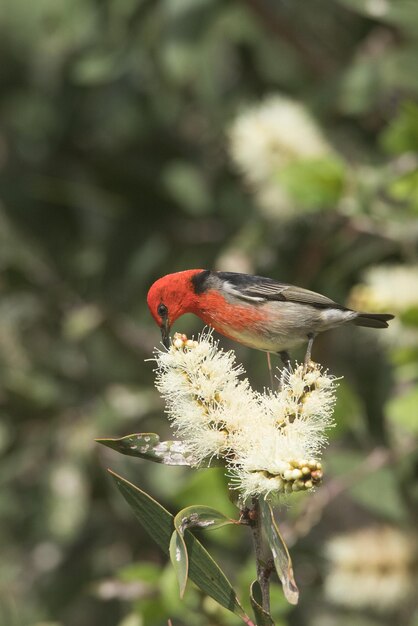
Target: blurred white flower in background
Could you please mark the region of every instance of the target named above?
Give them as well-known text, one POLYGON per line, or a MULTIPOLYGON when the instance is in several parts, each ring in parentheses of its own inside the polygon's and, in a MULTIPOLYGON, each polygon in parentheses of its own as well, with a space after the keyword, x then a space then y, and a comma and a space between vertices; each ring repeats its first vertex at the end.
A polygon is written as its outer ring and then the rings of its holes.
POLYGON ((269 215, 292 213, 292 201, 287 192, 280 182, 279 174, 282 169, 298 161, 327 158, 333 155, 332 150, 314 119, 303 105, 292 99, 279 95, 271 96, 262 103, 248 110, 236 118, 229 131, 229 146, 231 158, 254 192, 258 205, 269 215))
POLYGON ((333 425, 332 413, 335 401, 335 379, 323 372, 318 364, 311 363, 306 370, 301 366, 283 376, 280 391, 266 391, 261 394, 254 391, 246 378, 240 378, 244 372, 242 366, 236 366, 234 353, 221 351, 209 332, 200 336, 199 341, 188 340, 185 335, 176 334, 169 351, 156 351, 157 373, 156 385, 166 403, 166 410, 178 436, 182 438, 194 459, 194 467, 215 458, 223 460, 231 476, 231 486, 240 490, 243 499, 258 495, 306 490, 321 482, 322 467, 318 458, 326 440, 325 430, 333 425))
POLYGON ((330 149, 314 120, 303 105, 287 97, 276 95, 269 98, 263 103, 238 117, 230 130, 231 154, 243 173, 256 182, 261 181, 275 174, 277 170, 295 159, 321 157, 330 154, 330 149))
POLYGON ((255 268, 250 259, 250 255, 237 247, 230 246, 220 254, 216 260, 215 269, 219 269, 219 271, 234 272, 253 274, 255 273, 255 268))
POLYGON ((359 310, 366 310, 367 307, 371 307, 377 311, 385 311, 390 309, 394 314, 401 314, 413 308, 418 308, 418 265, 400 265, 383 265, 371 267, 365 272, 363 284, 355 286, 352 291, 350 297, 350 302, 354 302, 359 310))
POLYGON ((375 526, 338 536, 329 541, 326 547, 326 553, 330 562, 329 570, 324 583, 326 597, 332 603, 355 609, 369 609, 382 613, 400 608, 416 594, 418 557, 416 541, 411 535, 396 528, 388 526, 375 526))
POLYGON ((378 312, 390 312, 396 316, 386 332, 379 334, 379 338, 387 344, 400 347, 418 344, 418 265, 387 264, 375 266, 368 269, 364 274, 362 283, 357 285, 352 289, 348 299, 348 306, 363 311, 372 310, 378 312), (413 314, 409 324, 406 318, 409 312, 413 314))

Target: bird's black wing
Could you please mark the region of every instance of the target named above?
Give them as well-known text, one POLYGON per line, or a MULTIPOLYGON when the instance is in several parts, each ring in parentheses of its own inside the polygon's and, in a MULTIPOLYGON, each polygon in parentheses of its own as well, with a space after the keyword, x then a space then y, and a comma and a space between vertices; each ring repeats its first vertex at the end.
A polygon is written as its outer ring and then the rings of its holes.
POLYGON ((213 275, 219 277, 222 282, 223 288, 232 295, 240 299, 253 302, 277 301, 292 302, 309 305, 319 308, 331 308, 346 309, 327 297, 312 291, 268 278, 230 272, 214 272, 213 275))

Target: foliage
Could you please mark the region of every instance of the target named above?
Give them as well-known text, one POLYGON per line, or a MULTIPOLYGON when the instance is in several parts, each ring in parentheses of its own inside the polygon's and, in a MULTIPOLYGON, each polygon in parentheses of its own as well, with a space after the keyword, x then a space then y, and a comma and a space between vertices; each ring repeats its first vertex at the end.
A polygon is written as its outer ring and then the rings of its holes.
MULTIPOLYGON (((96 438, 157 431, 169 439, 148 359, 160 337, 145 307, 146 288, 158 277, 176 269, 207 267, 258 273, 314 289, 344 303, 353 287, 367 283, 370 266, 414 268, 417 262, 418 175, 417 170, 417 7, 409 0, 236 1, 62 0, 4 0, 0 24, 1 75, 0 100, 0 282, 1 514, 0 623, 15 626, 50 624, 57 626, 166 626, 169 617, 174 625, 233 625, 241 622, 191 585, 180 602, 177 582, 159 549, 148 541, 106 474, 107 465, 154 494, 172 513, 196 501, 228 513, 228 501, 219 503, 223 475, 214 470, 173 468, 124 457, 93 443, 96 438), (292 162, 274 178, 284 209, 267 210, 229 154, 229 132, 238 115, 277 93, 299 102, 326 138, 333 155, 322 169, 319 163, 292 162)), ((386 619, 360 606, 342 606, 327 594, 323 582, 327 569, 325 545, 329 538, 357 527, 390 522, 402 531, 416 532, 417 491, 416 418, 418 342, 417 303, 400 310, 395 302, 398 317, 392 331, 342 329, 322 336, 314 348, 314 358, 345 378, 336 408, 338 421, 326 467, 328 481, 317 494, 296 494, 297 504, 281 511, 280 528, 291 549, 302 602, 295 608, 286 607, 277 587, 271 603, 275 624, 311 626, 327 621, 374 625, 386 619)), ((227 526, 202 539, 243 598, 255 576, 247 534, 227 526)), ((268 381, 264 354, 238 348, 238 357, 260 390, 268 381)), ((417 620, 416 598, 393 604, 390 621, 410 626, 417 620)), ((180 330, 190 333, 200 330, 199 320, 185 319, 180 330)), ((397 282, 390 282, 394 301, 408 302, 397 282)), ((253 606, 260 595, 253 588, 253 606)))

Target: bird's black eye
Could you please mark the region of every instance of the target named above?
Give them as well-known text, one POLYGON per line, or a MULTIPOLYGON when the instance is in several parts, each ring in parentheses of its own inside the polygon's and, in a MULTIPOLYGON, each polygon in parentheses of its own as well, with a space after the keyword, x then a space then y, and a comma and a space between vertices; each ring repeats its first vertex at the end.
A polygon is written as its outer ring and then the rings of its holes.
POLYGON ((164 318, 167 316, 168 312, 168 311, 167 307, 163 304, 162 303, 158 306, 157 311, 158 315, 162 318, 164 318))

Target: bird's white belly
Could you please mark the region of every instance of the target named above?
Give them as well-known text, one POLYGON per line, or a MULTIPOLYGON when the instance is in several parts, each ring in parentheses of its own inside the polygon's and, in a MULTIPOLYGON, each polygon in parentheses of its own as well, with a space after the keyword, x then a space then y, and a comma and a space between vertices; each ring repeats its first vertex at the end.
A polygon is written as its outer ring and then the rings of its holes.
POLYGON ((217 328, 218 331, 232 339, 248 347, 264 351, 273 352, 280 352, 297 346, 302 344, 308 340, 307 335, 297 336, 282 335, 276 334, 272 335, 269 333, 257 333, 253 331, 239 331, 229 328, 225 329, 217 328))
POLYGON ((216 330, 237 341, 249 347, 270 352, 278 352, 287 350, 307 342, 309 333, 316 334, 350 321, 357 315, 355 312, 336 309, 320 309, 307 305, 283 302, 271 302, 260 305, 265 309, 266 317, 245 328, 237 328, 229 325, 215 324, 216 330))

